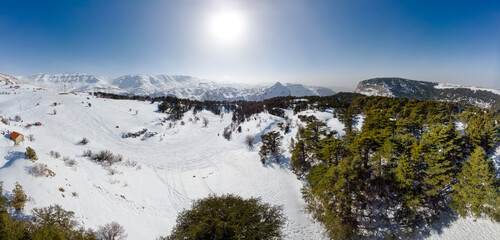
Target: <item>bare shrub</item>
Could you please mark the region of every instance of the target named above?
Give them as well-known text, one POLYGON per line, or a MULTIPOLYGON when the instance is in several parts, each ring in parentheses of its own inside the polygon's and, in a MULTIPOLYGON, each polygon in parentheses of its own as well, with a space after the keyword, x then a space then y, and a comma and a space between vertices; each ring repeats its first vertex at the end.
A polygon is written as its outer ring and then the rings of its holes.
POLYGON ((59 152, 55 152, 54 155, 55 158, 59 158, 61 156, 59 152))
POLYGON ((245 138, 245 142, 250 149, 254 148, 253 147, 253 144, 255 140, 255 137, 251 135, 247 135, 245 138))
POLYGON ((80 142, 83 146, 84 145, 88 144, 89 140, 88 139, 84 137, 80 142))
POLYGON ((92 155, 92 151, 90 150, 86 150, 84 151, 83 152, 83 156, 88 157, 90 157, 91 159, 92 155))
POLYGON ((70 157, 68 156, 66 156, 61 159, 65 162, 66 162, 70 160, 70 157))
POLYGON ((76 160, 72 159, 68 159, 70 160, 65 161, 66 166, 71 167, 75 167, 77 164, 76 160))
POLYGON ((14 121, 19 122, 23 119, 18 115, 17 114, 14 118, 14 121))
POLYGON ((124 228, 116 222, 110 222, 112 223, 108 223, 103 226, 99 226, 96 232, 98 238, 102 240, 125 240, 127 236, 127 235, 124 228))
POLYGON ((5 118, 1 118, 3 119, 1 120, 3 124, 4 123, 6 125, 10 125, 10 123, 9 119, 5 118))
POLYGON ((52 170, 48 169, 46 164, 40 163, 36 163, 30 170, 30 174, 36 177, 51 177, 55 176, 55 174, 52 170))
POLYGON ((102 164, 106 164, 111 165, 117 162, 121 162, 123 159, 122 155, 119 154, 115 156, 111 151, 107 150, 103 150, 98 153, 94 154, 91 154, 91 158, 97 162, 102 164))
POLYGON ((56 109, 53 110, 53 115, 56 115, 57 113, 56 109))
POLYGON ((55 153, 52 149, 49 154, 50 156, 54 157, 55 155, 55 153))
POLYGON ((27 136, 27 139, 31 142, 35 141, 36 140, 32 134, 31 134, 27 136))
POLYGON ((25 126, 26 129, 30 129, 33 125, 32 124, 28 124, 25 126))
POLYGON ((232 135, 232 132, 230 128, 229 127, 225 127, 223 133, 224 134, 222 134, 225 139, 230 140, 232 135))
POLYGON ((209 123, 209 120, 205 117, 203 117, 203 123, 204 127, 207 127, 209 123))
POLYGON ((137 166, 137 162, 135 161, 133 161, 128 159, 122 164, 128 167, 133 167, 137 166))

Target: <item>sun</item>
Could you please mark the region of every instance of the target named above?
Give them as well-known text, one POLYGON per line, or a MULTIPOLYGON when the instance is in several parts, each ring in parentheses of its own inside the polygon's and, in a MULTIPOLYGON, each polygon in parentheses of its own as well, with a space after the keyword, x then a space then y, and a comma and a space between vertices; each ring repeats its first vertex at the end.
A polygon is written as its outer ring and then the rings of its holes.
POLYGON ((209 18, 208 25, 208 30, 210 37, 220 44, 237 44, 243 40, 247 30, 247 25, 246 20, 243 14, 235 10, 226 10, 215 13, 209 18))

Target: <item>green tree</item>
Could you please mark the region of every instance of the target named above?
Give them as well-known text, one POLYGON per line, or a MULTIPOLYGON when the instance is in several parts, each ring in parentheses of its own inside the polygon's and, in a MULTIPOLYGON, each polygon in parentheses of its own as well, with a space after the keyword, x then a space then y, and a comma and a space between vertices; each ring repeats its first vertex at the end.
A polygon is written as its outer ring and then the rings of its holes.
POLYGON ((309 158, 308 153, 306 149, 305 144, 303 140, 299 140, 294 146, 292 151, 291 164, 292 167, 295 171, 297 175, 301 175, 311 167, 311 164, 309 158))
POLYGON ((439 125, 432 128, 423 136, 422 143, 423 157, 427 165, 426 172, 424 179, 426 186, 426 193, 430 198, 439 197, 443 197, 450 190, 449 186, 453 179, 454 171, 458 165, 463 155, 462 152, 463 146, 461 137, 455 129, 453 124, 446 125, 439 125))
POLYGON ((261 136, 262 141, 262 145, 259 154, 261 158, 262 163, 265 164, 265 163, 271 155, 273 157, 279 162, 279 153, 281 145, 282 138, 283 138, 280 133, 275 131, 272 131, 268 133, 261 136))
POLYGON ((35 150, 30 147, 27 147, 26 149, 25 156, 29 159, 33 161, 38 160, 38 158, 36 154, 35 150))
POLYGON ((24 209, 24 207, 28 199, 26 195, 23 190, 22 186, 17 182, 15 183, 15 187, 12 192, 12 195, 9 202, 11 207, 12 207, 17 211, 24 209))
POLYGON ((284 225, 285 221, 281 207, 273 206, 267 203, 262 203, 259 198, 244 199, 238 196, 232 195, 227 195, 219 196, 211 195, 208 197, 197 201, 193 204, 192 209, 181 212, 177 219, 177 224, 174 228, 169 238, 173 240, 190 239, 215 239, 280 239, 282 235, 281 229, 284 225))
POLYGON ((454 187, 455 192, 451 194, 452 198, 451 206, 462 216, 472 215, 477 218, 484 216, 487 216, 500 222, 500 182, 496 177, 495 170, 490 159, 487 156, 485 151, 482 147, 478 146, 467 160, 457 178, 458 183, 454 187))

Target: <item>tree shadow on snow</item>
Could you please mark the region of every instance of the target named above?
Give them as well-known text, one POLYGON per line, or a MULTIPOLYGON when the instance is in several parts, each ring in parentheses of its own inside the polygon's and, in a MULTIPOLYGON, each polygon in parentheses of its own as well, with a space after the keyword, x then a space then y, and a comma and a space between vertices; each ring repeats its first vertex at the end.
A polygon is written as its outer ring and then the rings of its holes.
POLYGON ((438 220, 437 220, 429 226, 423 227, 417 230, 419 231, 413 236, 411 236, 415 239, 426 239, 430 237, 432 232, 432 235, 440 235, 442 234, 444 229, 451 227, 452 224, 457 220, 458 220, 459 216, 457 213, 450 209, 443 211, 440 215, 438 220))
POLYGON ((264 165, 264 167, 269 167, 274 168, 279 167, 277 168, 293 171, 293 169, 291 166, 291 158, 285 157, 280 154, 278 157, 279 159, 272 157, 269 158, 264 165))
POLYGON ((13 151, 11 152, 10 152, 4 157, 7 161, 0 169, 2 169, 10 167, 17 159, 21 159, 25 157, 24 153, 22 152, 17 151, 13 151))

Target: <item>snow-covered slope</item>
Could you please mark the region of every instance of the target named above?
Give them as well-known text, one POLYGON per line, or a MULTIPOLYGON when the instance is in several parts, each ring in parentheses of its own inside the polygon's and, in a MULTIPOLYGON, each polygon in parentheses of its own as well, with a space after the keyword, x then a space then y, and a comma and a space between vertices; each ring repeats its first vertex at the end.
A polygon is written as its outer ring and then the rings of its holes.
POLYGON ((283 85, 279 82, 273 85, 264 87, 258 86, 245 87, 235 84, 222 84, 214 81, 204 80, 189 76, 172 75, 127 75, 114 78, 82 74, 83 73, 72 73, 70 74, 38 74, 22 77, 23 80, 33 85, 53 90, 62 91, 72 91, 77 92, 100 91, 114 93, 139 95, 160 96, 172 95, 181 98, 186 98, 198 100, 218 100, 220 101, 249 100, 257 101, 270 98, 284 96, 325 96, 335 94, 332 90, 327 88, 307 86, 300 84, 289 84, 283 85))
MULTIPOLYGON (((170 128, 168 122, 163 122, 165 115, 155 112, 157 105, 144 102, 123 100, 95 99, 86 94, 73 94, 61 95, 57 92, 14 89, 0 85, 0 91, 8 91, 12 94, 0 95, 1 115, 5 117, 21 116, 23 122, 11 121, 10 125, 0 124, 0 131, 18 131, 26 136, 33 135, 34 142, 27 141, 16 147, 8 137, 0 138, 0 181, 4 181, 4 190, 11 190, 17 180, 22 185, 30 199, 25 210, 27 214, 34 207, 42 207, 57 203, 74 212, 85 226, 94 228, 107 222, 116 221, 125 227, 130 239, 154 239, 159 236, 168 234, 174 225, 178 213, 191 205, 194 200, 211 194, 233 193, 246 197, 262 197, 263 201, 274 204, 283 204, 288 221, 285 230, 288 239, 322 239, 322 229, 314 224, 302 210, 303 202, 300 191, 302 184, 291 171, 286 158, 282 164, 273 163, 263 166, 259 159, 258 150, 249 150, 243 140, 248 135, 257 135, 277 129, 276 123, 282 119, 266 114, 257 115, 257 119, 242 124, 243 133, 234 133, 231 142, 218 135, 231 121, 231 114, 227 114, 222 118, 205 111, 198 113, 198 117, 206 117, 210 121, 208 127, 203 127, 201 122, 188 121, 194 115, 189 111, 183 120, 186 124, 170 128), (117 165, 113 168, 119 173, 113 174, 82 155, 84 150, 100 151, 107 149, 114 153, 123 155, 124 160, 137 161, 137 166, 117 165), (48 178, 31 176, 28 171, 35 165, 23 156, 26 146, 34 148, 39 158, 36 163, 45 163, 57 175, 48 178), (154 137, 122 138, 124 133, 138 131, 146 127, 150 133, 158 132, 154 137), (73 159, 78 163, 75 167, 68 167, 62 157, 73 159), (41 121, 42 126, 34 126, 28 129, 25 124, 41 121), (57 151, 62 155, 59 159, 50 156, 50 151, 57 151), (86 146, 78 143, 84 137, 88 138, 89 142, 86 146)), ((287 135, 287 141, 295 133, 287 135)))
MULTIPOLYGON (((11 121, 10 125, 0 124, 0 132, 17 131, 27 136, 32 135, 35 141, 27 140, 16 147, 8 137, 0 138, 0 181, 4 181, 4 190, 11 190, 16 181, 22 185, 30 199, 24 213, 29 214, 32 208, 60 204, 66 209, 74 212, 83 225, 94 228, 114 220, 124 226, 131 240, 154 239, 159 236, 169 234, 180 211, 189 207, 193 201, 213 193, 217 194, 232 193, 247 197, 261 197, 264 202, 283 205, 288 220, 284 230, 287 239, 324 239, 323 229, 312 221, 303 210, 303 202, 300 190, 303 183, 293 174, 289 165, 290 152, 286 149, 297 132, 297 115, 314 115, 334 130, 343 133, 343 125, 334 117, 331 109, 323 112, 306 111, 293 115, 292 111, 285 112, 292 120, 291 132, 285 135, 283 141, 283 159, 280 164, 273 161, 263 166, 258 155, 259 143, 249 150, 244 142, 246 135, 255 135, 258 143, 261 135, 269 131, 279 131, 277 124, 284 119, 267 114, 260 114, 242 124, 243 133, 234 132, 230 142, 218 135, 231 123, 231 113, 226 113, 222 118, 206 111, 199 112, 197 116, 209 119, 208 127, 203 127, 202 121, 194 122, 193 112, 186 113, 183 120, 185 124, 170 125, 163 114, 156 112, 156 105, 147 102, 93 98, 87 94, 71 94, 61 95, 57 92, 35 90, 31 87, 12 88, 7 85, 0 85, 0 96, 0 115, 7 118, 19 115, 23 122, 11 121), (115 164, 113 173, 82 155, 85 150, 99 151, 106 150, 123 155, 126 164, 115 164), (28 172, 35 164, 25 158, 23 153, 28 145, 34 149, 40 159, 35 163, 43 163, 56 173, 54 177, 34 177, 28 172), (124 138, 124 133, 138 131, 147 128, 148 135, 158 133, 152 137, 124 138), (77 165, 70 167, 63 161, 64 156, 75 160, 77 165), (57 159, 49 155, 51 151, 59 152, 62 156, 57 159), (87 145, 78 144, 83 137, 90 139, 87 145), (42 122, 42 126, 24 127, 38 121, 42 122)), ((463 219, 452 222, 441 232, 431 232, 429 237, 433 239, 493 239, 500 234, 500 225, 484 220, 463 219)), ((362 115, 358 123, 362 125, 362 115)))

